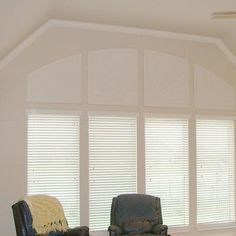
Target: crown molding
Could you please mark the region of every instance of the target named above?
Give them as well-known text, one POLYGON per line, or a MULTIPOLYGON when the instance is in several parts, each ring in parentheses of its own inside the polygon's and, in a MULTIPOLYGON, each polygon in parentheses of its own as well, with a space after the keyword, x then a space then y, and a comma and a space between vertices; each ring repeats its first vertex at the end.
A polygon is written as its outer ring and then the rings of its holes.
POLYGON ((229 49, 224 43, 221 39, 214 37, 210 37, 197 35, 178 33, 162 31, 130 27, 119 26, 102 24, 88 23, 84 22, 70 21, 51 19, 44 24, 36 30, 23 41, 0 61, 0 71, 19 55, 23 50, 31 46, 33 42, 34 42, 50 29, 56 27, 60 27, 77 29, 98 31, 120 33, 124 33, 129 34, 149 36, 160 38, 165 38, 183 40, 187 40, 196 42, 207 43, 215 44, 225 55, 229 60, 232 63, 236 66, 236 57, 229 49))

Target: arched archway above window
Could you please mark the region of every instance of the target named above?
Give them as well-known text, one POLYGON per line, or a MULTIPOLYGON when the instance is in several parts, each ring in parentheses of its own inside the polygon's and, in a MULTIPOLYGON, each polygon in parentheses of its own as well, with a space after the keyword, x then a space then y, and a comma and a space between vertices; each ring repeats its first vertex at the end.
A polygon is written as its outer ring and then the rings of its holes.
POLYGON ((189 107, 189 68, 188 61, 182 58, 167 54, 154 51, 145 51, 144 54, 144 102, 145 106, 162 107, 189 107))
POLYGON ((194 65, 194 82, 195 104, 195 108, 204 109, 211 109, 230 110, 234 110, 235 108, 235 94, 234 89, 231 85, 221 78, 212 72, 203 67, 199 65, 194 65))
POLYGON ((54 62, 44 66, 34 71, 28 76, 27 85, 27 102, 52 103, 81 103, 81 55, 73 55, 54 62))

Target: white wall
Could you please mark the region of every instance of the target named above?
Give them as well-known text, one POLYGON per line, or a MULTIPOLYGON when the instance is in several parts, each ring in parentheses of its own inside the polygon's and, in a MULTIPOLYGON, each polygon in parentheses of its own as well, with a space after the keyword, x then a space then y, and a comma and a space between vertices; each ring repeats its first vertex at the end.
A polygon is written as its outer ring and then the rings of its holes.
MULTIPOLYGON (((235 106, 234 97, 236 68, 214 44, 185 40, 120 33, 104 32, 88 30, 70 29, 57 27, 51 29, 43 35, 28 48, 19 55, 0 72, 0 185, 1 189, 0 216, 1 234, 5 236, 15 235, 15 230, 10 207, 13 203, 26 194, 26 183, 27 135, 26 113, 27 109, 51 109, 132 112, 147 112, 191 114, 235 115, 235 106), (213 82, 218 80, 218 84, 215 88, 209 86, 208 82, 204 82, 201 72, 212 75, 207 77, 213 82), (58 75, 52 67, 59 62, 59 68, 64 68, 58 75), (44 97, 40 92, 45 83, 47 90, 44 97), (207 108, 201 101, 203 95, 208 102, 207 108), (69 79, 61 76, 66 71, 71 74, 69 79), (109 68, 108 77, 104 76, 104 67, 109 68), (120 70, 113 68, 115 62, 120 70), (50 79, 45 81, 45 76, 49 75, 50 79), (55 82, 55 77, 59 77, 59 81, 55 82), (219 103, 223 97, 225 102, 219 103), (67 90, 62 90, 64 85, 67 90)), ((139 164, 142 164, 142 148, 139 148, 139 164)), ((82 223, 86 223, 88 217, 85 213, 82 223)), ((144 179, 139 176, 140 183, 144 179)), ((144 190, 141 183, 140 191, 144 190)), ((85 196, 82 196, 82 200, 86 201, 85 196)))

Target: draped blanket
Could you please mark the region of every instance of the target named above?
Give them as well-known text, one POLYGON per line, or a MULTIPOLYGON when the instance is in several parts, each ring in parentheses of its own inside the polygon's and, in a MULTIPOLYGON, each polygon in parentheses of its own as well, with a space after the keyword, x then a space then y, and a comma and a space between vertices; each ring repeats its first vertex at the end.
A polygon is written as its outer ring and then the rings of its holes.
POLYGON ((38 234, 44 234, 48 233, 52 231, 59 231, 64 232, 68 230, 68 224, 66 220, 62 206, 59 201, 55 198, 50 196, 44 195, 30 195, 24 198, 30 209, 33 221, 33 225, 32 226, 38 234))

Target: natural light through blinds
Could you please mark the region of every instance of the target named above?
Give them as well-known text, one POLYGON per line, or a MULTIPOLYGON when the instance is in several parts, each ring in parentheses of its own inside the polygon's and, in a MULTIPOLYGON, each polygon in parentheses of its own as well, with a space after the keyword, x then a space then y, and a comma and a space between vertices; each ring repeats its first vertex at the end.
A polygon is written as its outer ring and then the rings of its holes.
POLYGON ((62 204, 69 224, 71 226, 79 226, 80 210, 79 185, 79 116, 67 115, 56 115, 30 114, 28 117, 28 194, 46 194, 57 197, 62 204))
POLYGON ((146 193, 160 197, 162 206, 162 211, 164 223, 170 226, 187 226, 189 222, 188 180, 188 120, 179 118, 145 118, 145 153, 146 163, 145 167, 146 177, 146 193))
POLYGON ((89 226, 91 230, 106 230, 110 224, 110 214, 112 198, 119 194, 128 193, 135 193, 137 188, 136 160, 137 158, 137 132, 136 117, 113 117, 91 116, 89 118, 89 226))
POLYGON ((205 120, 201 119, 197 121, 196 133, 197 131, 197 220, 198 224, 214 224, 234 222, 235 218, 234 187, 234 120, 205 120))

